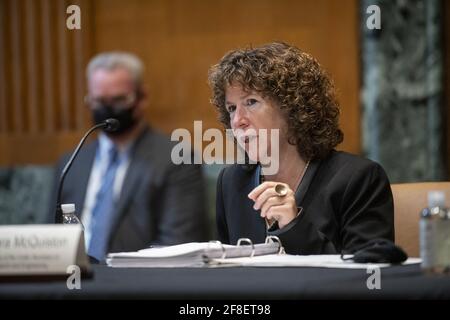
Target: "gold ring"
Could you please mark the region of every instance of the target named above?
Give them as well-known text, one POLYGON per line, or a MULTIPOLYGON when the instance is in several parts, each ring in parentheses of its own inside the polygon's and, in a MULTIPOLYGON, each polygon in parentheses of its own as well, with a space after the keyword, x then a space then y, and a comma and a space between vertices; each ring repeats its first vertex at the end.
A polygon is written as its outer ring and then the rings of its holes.
POLYGON ((277 194, 277 196, 282 197, 286 196, 288 192, 288 190, 286 186, 283 184, 279 183, 275 185, 275 191, 277 194))

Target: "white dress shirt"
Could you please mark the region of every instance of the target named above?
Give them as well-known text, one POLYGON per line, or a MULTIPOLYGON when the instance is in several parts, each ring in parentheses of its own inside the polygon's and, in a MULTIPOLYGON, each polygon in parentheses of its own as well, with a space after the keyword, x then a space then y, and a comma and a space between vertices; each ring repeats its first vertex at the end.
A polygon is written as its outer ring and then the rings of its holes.
MULTIPOLYGON (((88 182, 81 219, 85 229, 86 251, 89 247, 91 236, 91 226, 92 212, 96 202, 97 195, 101 187, 102 180, 106 172, 109 161, 109 151, 113 145, 112 140, 107 137, 104 133, 100 133, 98 140, 98 146, 95 158, 88 182)), ((113 190, 115 199, 119 198, 122 188, 124 180, 130 161, 130 153, 133 140, 125 145, 118 148, 119 155, 119 165, 117 169, 113 190)))

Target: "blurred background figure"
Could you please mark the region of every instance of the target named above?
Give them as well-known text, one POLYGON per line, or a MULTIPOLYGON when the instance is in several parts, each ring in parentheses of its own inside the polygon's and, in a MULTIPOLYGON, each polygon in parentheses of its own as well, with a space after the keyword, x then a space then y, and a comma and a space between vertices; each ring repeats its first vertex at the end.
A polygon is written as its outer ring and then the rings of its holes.
MULTIPOLYGON (((75 203, 85 229, 85 237, 89 255, 99 260, 104 259, 106 253, 111 252, 138 250, 150 245, 169 245, 185 242, 206 240, 206 230, 203 185, 201 167, 197 165, 174 165, 170 157, 173 144, 168 138, 148 126, 144 118, 144 110, 147 94, 142 82, 143 64, 135 55, 121 52, 107 52, 95 56, 90 62, 87 68, 88 93, 86 97, 94 123, 99 124, 110 118, 118 119, 120 125, 115 132, 101 132, 97 140, 82 149, 66 178, 62 194, 62 203, 75 203)), ((55 182, 58 182, 60 173, 68 159, 67 155, 59 163, 55 182)), ((50 218, 54 215, 50 209, 50 218)))

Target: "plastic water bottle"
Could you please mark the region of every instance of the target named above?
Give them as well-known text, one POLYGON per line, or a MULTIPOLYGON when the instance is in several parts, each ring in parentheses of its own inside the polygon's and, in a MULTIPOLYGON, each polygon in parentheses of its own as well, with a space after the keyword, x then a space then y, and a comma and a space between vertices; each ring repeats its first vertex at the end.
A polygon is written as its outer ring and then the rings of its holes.
POLYGON ((450 213, 449 209, 445 207, 445 193, 442 191, 430 191, 428 194, 428 207, 422 210, 420 222, 420 253, 422 261, 422 269, 427 273, 444 273, 450 271, 450 213))
POLYGON ((80 220, 76 215, 75 206, 75 204, 71 203, 73 204, 62 204, 61 207, 63 214, 63 224, 77 224, 81 225, 81 226, 84 231, 84 227, 80 220))

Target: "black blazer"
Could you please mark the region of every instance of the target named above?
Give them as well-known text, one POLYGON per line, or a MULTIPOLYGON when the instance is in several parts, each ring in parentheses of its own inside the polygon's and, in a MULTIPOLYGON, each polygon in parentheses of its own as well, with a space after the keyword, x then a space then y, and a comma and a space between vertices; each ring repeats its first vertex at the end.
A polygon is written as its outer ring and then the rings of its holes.
MULTIPOLYGON (((116 209, 118 214, 112 214, 117 218, 114 224, 108 252, 132 251, 144 248, 152 244, 163 245, 170 245, 193 241, 204 241, 208 238, 207 233, 207 220, 205 206, 204 189, 201 166, 197 165, 175 165, 171 160, 171 153, 174 143, 165 136, 147 128, 138 138, 133 148, 130 161, 116 209)), ((91 169, 93 165, 98 142, 94 141, 81 150, 66 178, 62 195, 62 203, 75 203, 77 214, 82 214, 91 169)), ((55 179, 58 179, 61 171, 69 156, 65 156, 59 163, 55 179)), ((53 221, 55 200, 53 200, 49 219, 53 221)))
POLYGON ((283 228, 267 231, 264 219, 252 207, 254 202, 246 196, 259 184, 258 170, 244 170, 242 166, 236 165, 224 168, 220 173, 217 185, 217 199, 216 208, 218 235, 219 240, 225 243, 235 244, 240 237, 249 238, 255 243, 264 242, 267 235, 274 235, 279 237, 287 253, 294 254, 333 254, 352 251, 356 247, 371 239, 382 238, 394 241, 394 226, 393 199, 389 181, 382 167, 376 163, 344 152, 332 151, 327 158, 319 161, 311 161, 303 179, 295 194, 297 206, 304 208, 300 215, 283 228))

